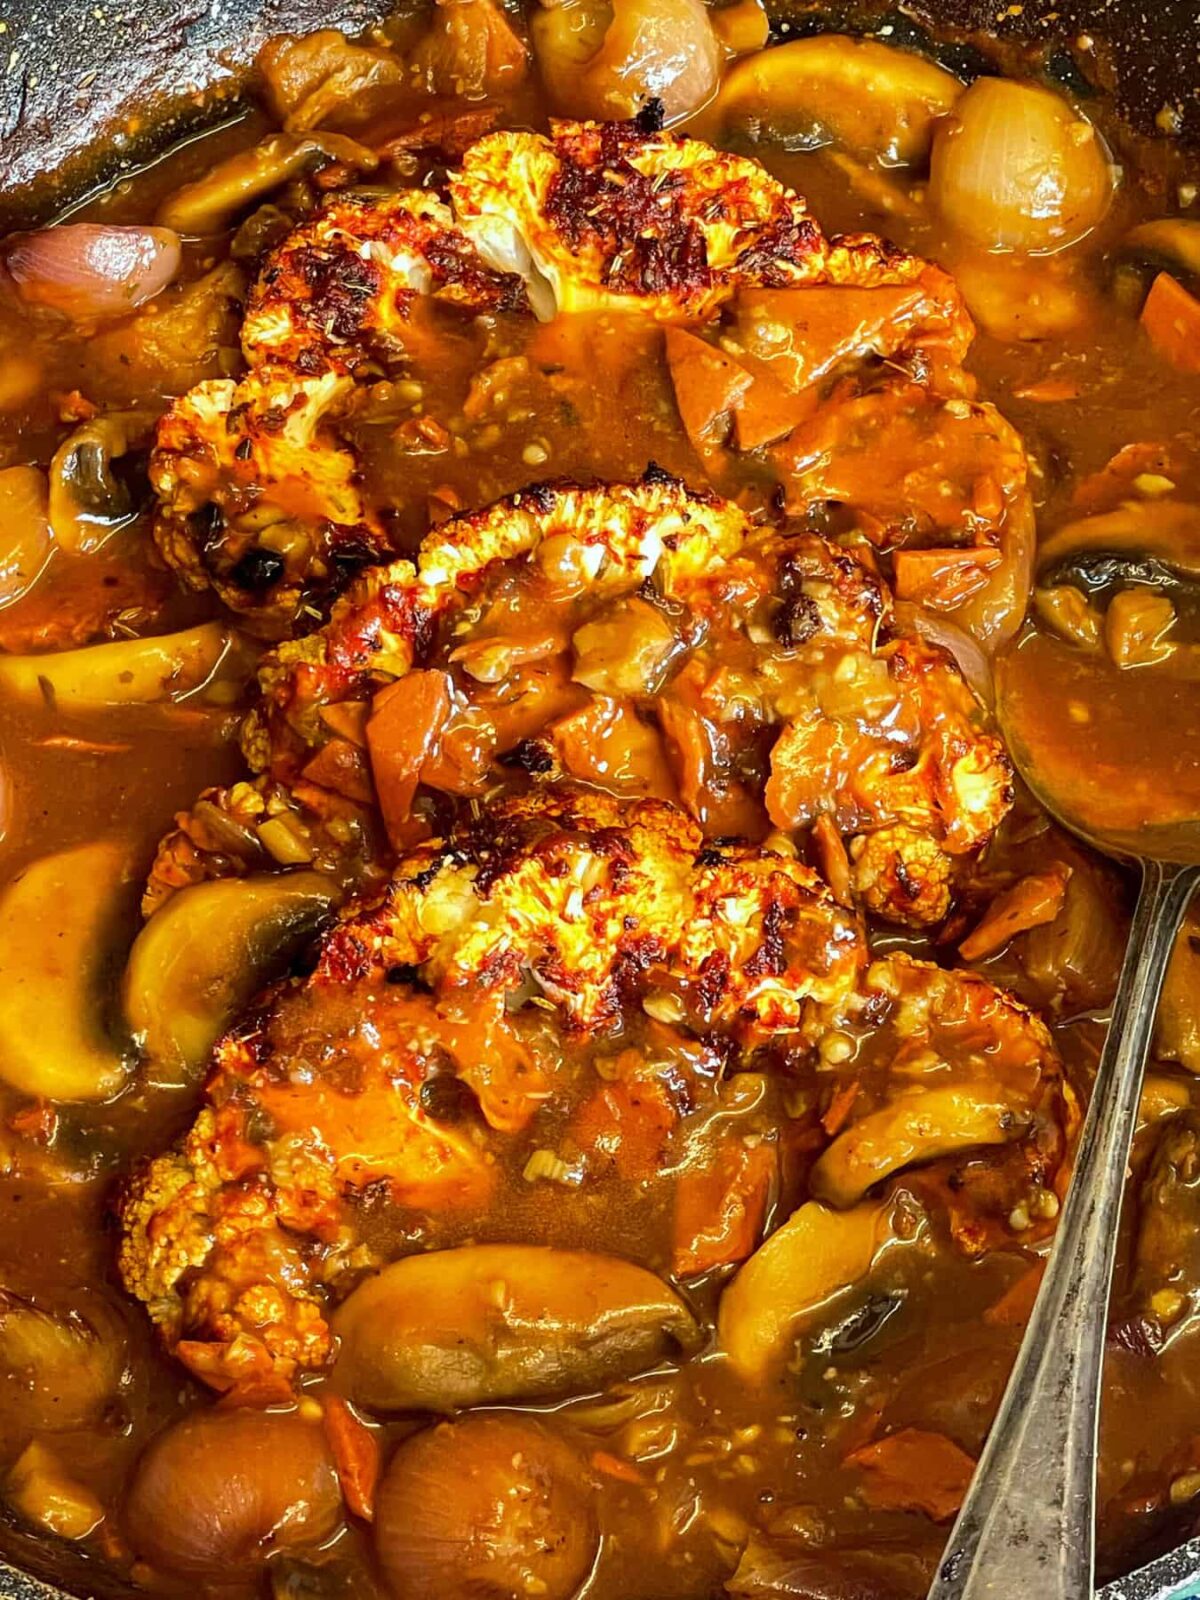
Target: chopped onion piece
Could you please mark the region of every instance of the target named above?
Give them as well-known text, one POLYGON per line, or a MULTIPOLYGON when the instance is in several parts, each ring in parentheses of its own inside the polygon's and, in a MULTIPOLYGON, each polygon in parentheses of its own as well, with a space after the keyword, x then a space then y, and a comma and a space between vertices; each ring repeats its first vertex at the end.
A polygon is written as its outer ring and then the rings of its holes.
POLYGON ((991 668, 987 656, 976 640, 947 618, 910 603, 898 602, 896 608, 897 619, 902 626, 918 634, 925 640, 946 650, 953 658, 965 680, 979 699, 989 710, 994 708, 995 694, 991 668))

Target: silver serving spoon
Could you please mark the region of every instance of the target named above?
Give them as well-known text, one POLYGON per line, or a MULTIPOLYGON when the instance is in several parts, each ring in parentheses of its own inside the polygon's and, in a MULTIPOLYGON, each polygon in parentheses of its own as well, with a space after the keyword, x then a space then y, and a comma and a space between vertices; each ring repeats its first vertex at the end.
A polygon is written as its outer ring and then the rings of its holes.
MULTIPOLYGON (((1192 891, 1200 882, 1200 821, 1130 832, 1106 827, 1106 799, 1128 803, 1128 796, 1090 796, 1086 805, 1051 794, 1005 711, 1002 692, 999 709, 1013 761, 1047 811, 1097 850, 1142 868, 1141 885, 1103 1053, 1050 1260, 995 1422, 930 1591, 929 1600, 1087 1600, 1094 1594, 1094 1513, 1099 1397, 1109 1295, 1125 1176, 1155 1014, 1173 942, 1192 891)), ((1137 753, 1130 752, 1131 778, 1137 753)))

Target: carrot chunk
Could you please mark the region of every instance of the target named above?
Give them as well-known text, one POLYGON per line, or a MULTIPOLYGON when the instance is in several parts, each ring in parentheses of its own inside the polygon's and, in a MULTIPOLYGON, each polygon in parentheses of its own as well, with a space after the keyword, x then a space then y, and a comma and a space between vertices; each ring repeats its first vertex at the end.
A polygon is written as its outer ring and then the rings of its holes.
POLYGON ((643 1475, 634 1465, 604 1450, 597 1450, 592 1453, 591 1462, 596 1470, 619 1481, 640 1486, 645 1482, 643 1475))
POLYGON ((778 442, 816 411, 819 403, 819 391, 815 386, 799 393, 791 391, 760 363, 760 369, 753 373, 750 385, 735 402, 735 442, 738 449, 745 452, 778 442))
POLYGON ((743 290, 736 303, 736 329, 746 348, 759 356, 770 356, 783 384, 795 392, 819 380, 840 362, 869 352, 886 353, 897 347, 928 300, 926 288, 916 285, 862 288, 843 286, 743 290))
POLYGON ((451 711, 450 680, 444 672, 419 670, 405 676, 376 695, 365 731, 375 788, 388 836, 398 850, 407 838, 405 830, 423 764, 431 754, 451 711))
POLYGON ((751 386, 751 375, 734 359, 697 336, 679 328, 668 328, 666 335, 666 352, 678 407, 689 439, 696 450, 702 454, 718 441, 718 424, 730 415, 738 398, 751 386))
POLYGON ((334 1395, 323 1397, 323 1423, 346 1505, 353 1514, 369 1522, 374 1517, 374 1500, 380 1472, 380 1448, 376 1437, 357 1417, 343 1399, 334 1395))
POLYGON ((1200 372, 1200 302, 1169 274, 1164 272, 1156 276, 1141 312, 1140 322, 1154 346, 1169 362, 1180 370, 1192 373, 1200 372))
POLYGON ((591 1158, 589 1165, 599 1172, 608 1166, 627 1181, 639 1181, 655 1174, 659 1169, 678 1116, 663 1080, 652 1078, 620 1079, 601 1088, 581 1107, 572 1122, 570 1132, 576 1145, 591 1158))
POLYGON ((750 1146, 736 1136, 720 1143, 707 1167, 685 1170, 678 1179, 675 1210, 673 1272, 682 1277, 695 1276, 719 1266, 742 1261, 751 1254, 759 1238, 776 1169, 775 1147, 762 1143, 750 1146))
POLYGON ((996 896, 977 926, 959 945, 960 954, 968 961, 979 960, 996 953, 1016 935, 1026 930, 1052 921, 1063 907, 1070 868, 1058 866, 1043 873, 1031 874, 996 896))
POLYGON ((897 598, 945 607, 960 604, 977 591, 987 580, 988 574, 1004 559, 999 549, 966 545, 966 547, 897 551, 894 557, 894 587, 897 598))
POLYGON ((860 1082, 856 1079, 839 1087, 835 1092, 821 1120, 824 1131, 832 1139, 847 1123, 852 1108, 861 1088, 860 1082))
POLYGON ((846 1464, 858 1468, 862 1475, 860 1494, 872 1509, 922 1512, 936 1522, 948 1521, 959 1509, 974 1471, 975 1461, 943 1434, 908 1428, 860 1448, 846 1458, 846 1464))
POLYGON ((375 795, 363 751, 347 739, 336 737, 327 742, 305 766, 302 775, 309 782, 334 791, 353 801, 368 805, 375 795))

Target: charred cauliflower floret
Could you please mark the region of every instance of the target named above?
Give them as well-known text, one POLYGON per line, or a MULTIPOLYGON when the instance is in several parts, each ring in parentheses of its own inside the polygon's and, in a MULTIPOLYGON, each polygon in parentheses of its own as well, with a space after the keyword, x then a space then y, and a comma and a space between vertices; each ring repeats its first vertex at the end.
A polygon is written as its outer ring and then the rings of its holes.
POLYGON ((431 192, 412 190, 384 196, 337 195, 325 203, 316 214, 290 233, 268 258, 251 293, 242 332, 243 351, 251 366, 267 360, 292 364, 299 373, 334 371, 349 374, 377 358, 403 353, 405 329, 414 297, 427 295, 471 313, 521 307, 526 303, 520 279, 488 270, 456 227, 450 209, 431 192))
MULTIPOLYGON (((758 162, 657 127, 646 113, 632 122, 552 122, 550 136, 509 131, 488 135, 469 148, 449 184, 457 223, 481 257, 498 270, 522 275, 536 315, 599 310, 638 312, 664 320, 697 320, 712 316, 741 289, 836 283, 863 288, 911 283, 930 273, 925 263, 869 234, 826 239, 801 198, 774 179, 758 162)), ((940 297, 948 303, 932 313, 940 323, 947 310, 969 339, 970 322, 951 283, 944 276, 940 297)))
POLYGON ((793 283, 815 278, 824 264, 825 240, 800 199, 770 176, 760 164, 675 133, 651 131, 645 120, 628 123, 553 123, 551 135, 507 132, 486 136, 469 149, 451 181, 451 196, 459 226, 482 257, 493 267, 523 275, 535 312, 546 320, 556 312, 633 309, 671 320, 708 317, 744 283, 793 283))
POLYGON ((364 505, 355 457, 338 439, 329 416, 345 398, 351 381, 331 371, 304 377, 288 366, 271 363, 253 369, 241 381, 213 380, 200 385, 175 402, 159 422, 149 473, 159 501, 154 535, 166 559, 194 588, 213 587, 236 610, 255 606, 269 589, 274 607, 285 615, 294 610, 305 583, 327 576, 341 564, 381 558, 388 548, 377 515, 364 505))
MULTIPOLYGON (((710 494, 692 492, 666 474, 654 472, 639 484, 583 488, 573 485, 541 485, 441 526, 424 540, 415 565, 404 560, 365 572, 335 606, 329 626, 301 640, 287 642, 265 660, 260 677, 264 703, 249 732, 253 761, 260 722, 267 721, 271 769, 293 776, 287 749, 298 736, 304 747, 322 739, 322 706, 368 694, 379 684, 402 676, 427 653, 439 625, 448 626, 449 653, 481 643, 464 658, 467 679, 483 684, 514 663, 512 649, 501 659, 505 633, 489 627, 480 610, 488 611, 485 585, 493 575, 502 582, 508 567, 529 575, 548 597, 569 603, 581 594, 621 594, 653 579, 665 595, 681 597, 738 549, 751 530, 740 510, 710 494)), ((566 645, 552 632, 548 649, 525 646, 524 654, 545 656, 566 645)))
POLYGON ((551 791, 511 800, 478 827, 481 846, 433 843, 417 851, 393 879, 378 910, 355 926, 347 950, 345 929, 334 934, 325 960, 333 964, 416 965, 437 988, 511 988, 527 973, 560 1009, 568 1032, 609 1026, 633 992, 664 986, 702 1023, 737 1035, 803 1030, 810 1001, 829 1008, 844 1000, 854 982, 861 951, 856 926, 810 868, 790 858, 739 845, 706 846, 700 829, 681 810, 650 800, 625 807, 600 793, 551 791))
POLYGON ((150 473, 160 504, 155 537, 167 561, 195 587, 213 586, 232 609, 263 613, 281 627, 290 624, 308 588, 336 588, 347 572, 390 552, 378 514, 364 504, 357 459, 337 429, 360 376, 378 375, 387 359, 403 355, 405 327, 416 295, 430 296, 470 314, 525 305, 520 280, 490 271, 467 244, 443 201, 421 190, 381 196, 336 195, 284 239, 265 261, 247 305, 241 343, 250 370, 243 379, 204 382, 175 402, 159 424, 150 473))
POLYGON ((867 906, 895 921, 926 926, 944 917, 951 897, 952 857, 968 858, 982 847, 1012 801, 1008 764, 979 704, 946 653, 915 638, 897 637, 886 587, 867 561, 813 534, 758 528, 736 507, 656 473, 640 484, 587 489, 548 484, 444 525, 426 540, 415 561, 372 569, 354 582, 323 630, 280 646, 261 666, 261 701, 244 726, 248 761, 279 784, 328 786, 354 800, 365 776, 398 850, 411 840, 411 808, 418 788, 480 796, 501 777, 570 778, 620 795, 678 800, 713 834, 762 834, 769 822, 791 832, 826 816, 855 843, 852 879, 867 906))
POLYGON ((866 910, 884 919, 929 926, 942 922, 950 907, 952 895, 952 862, 937 840, 912 828, 897 824, 855 837, 851 847, 851 880, 856 896, 866 910))
MULTIPOLYGON (((940 372, 954 394, 971 389, 959 365, 973 330, 949 276, 868 234, 826 239, 801 200, 756 162, 653 127, 644 117, 631 123, 555 123, 550 137, 517 131, 488 135, 471 146, 448 182, 450 204, 428 191, 332 196, 269 254, 250 295, 241 337, 250 374, 239 383, 205 383, 176 403, 161 425, 150 473, 162 504, 156 535, 166 559, 197 587, 214 584, 227 604, 288 630, 309 594, 338 590, 352 568, 387 557, 382 514, 365 502, 354 451, 340 432, 358 410, 357 385, 386 375, 417 350, 428 355, 430 331, 414 302, 449 306, 469 315, 534 308, 539 316, 616 309, 671 322, 711 319, 740 293, 762 297, 738 307, 731 338, 754 368, 760 413, 763 388, 798 388, 873 357, 909 363, 922 394, 940 372), (810 312, 771 299, 806 291, 815 295, 810 312), (300 508, 277 515, 289 498, 300 508), (782 328, 787 350, 774 348, 782 328)), ((820 498, 821 486, 805 468, 803 427, 778 447, 777 464, 791 500, 820 498)), ((757 440, 764 422, 742 417, 738 436, 757 440)), ((761 438, 777 442, 787 429, 767 429, 761 438)))
POLYGON ((324 940, 315 971, 281 985, 217 1046, 204 1109, 178 1149, 155 1159, 132 1181, 122 1201, 122 1277, 191 1370, 216 1387, 269 1393, 328 1358, 325 1288, 366 1262, 363 1207, 477 1214, 496 1180, 495 1141, 537 1136, 538 1117, 554 1117, 569 1074, 595 1070, 565 1046, 661 1013, 684 1036, 721 1038, 734 1056, 780 1034, 795 1046, 818 1039, 830 1015, 850 1004, 865 960, 861 929, 807 867, 747 845, 713 848, 686 815, 656 802, 625 806, 602 796, 558 791, 516 799, 413 853, 376 900, 353 908, 324 940), (449 1078, 476 1110, 442 1093, 449 1078))
POLYGON ((938 856, 970 856, 984 846, 1013 802, 1011 767, 1000 738, 985 729, 982 709, 946 653, 915 638, 894 638, 871 653, 852 649, 814 671, 798 693, 792 717, 773 748, 765 803, 777 827, 805 826, 827 813, 842 833, 872 836, 851 845, 855 883, 871 910, 891 920, 929 925, 942 919, 949 905, 949 865, 938 856))
POLYGON ((350 881, 360 890, 369 877, 383 875, 375 865, 379 853, 374 819, 366 789, 357 801, 328 788, 302 782, 290 788, 265 777, 206 789, 188 809, 175 814, 174 826, 160 841, 142 897, 142 915, 151 917, 177 890, 209 880, 244 876, 267 868, 304 866, 350 881))
POLYGON ((178 1148, 149 1162, 131 1181, 121 1201, 122 1240, 117 1263, 127 1291, 142 1301, 170 1346, 196 1374, 219 1390, 237 1389, 262 1401, 285 1397, 295 1370, 321 1365, 329 1355, 330 1343, 311 1269, 317 1247, 336 1244, 338 1200, 321 1154, 293 1172, 273 1172, 269 1150, 248 1142, 245 1113, 236 1106, 203 1109, 178 1148))

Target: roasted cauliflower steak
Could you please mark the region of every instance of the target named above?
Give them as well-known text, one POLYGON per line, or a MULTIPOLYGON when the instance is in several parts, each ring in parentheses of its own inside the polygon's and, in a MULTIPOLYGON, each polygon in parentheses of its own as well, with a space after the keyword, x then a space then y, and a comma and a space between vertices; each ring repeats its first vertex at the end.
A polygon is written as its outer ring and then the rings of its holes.
POLYGON ((217 1045, 204 1108, 177 1148, 154 1159, 132 1180, 121 1202, 121 1277, 190 1368, 218 1388, 287 1387, 295 1374, 327 1360, 326 1287, 365 1261, 357 1211, 373 1197, 416 1213, 480 1207, 493 1184, 495 1141, 531 1140, 565 1073, 594 1070, 564 1052, 564 1046, 613 1032, 632 1013, 662 1014, 724 1045, 731 1062, 778 1036, 810 1046, 856 989, 866 956, 861 928, 809 867, 752 845, 711 845, 687 815, 657 800, 625 805, 597 794, 555 790, 512 799, 411 853, 375 900, 356 905, 323 940, 314 972, 280 985, 217 1045), (465 1088, 477 1114, 440 1117, 429 1086, 450 1074, 465 1088))
POLYGON ((545 485, 443 525, 425 541, 415 561, 372 568, 353 583, 322 630, 279 646, 261 665, 261 701, 243 729, 250 764, 280 785, 311 785, 344 770, 345 722, 331 708, 348 704, 364 713, 355 786, 369 760, 386 823, 401 839, 418 782, 455 795, 481 795, 505 772, 571 778, 621 793, 680 800, 712 834, 763 831, 749 786, 764 781, 769 821, 789 832, 828 816, 850 840, 853 880, 870 910, 896 921, 927 926, 943 919, 951 901, 953 859, 977 855, 1012 803, 1011 772, 1002 746, 948 654, 898 630, 888 592, 869 560, 811 533, 756 527, 736 506, 655 472, 638 485, 545 485), (407 676, 410 690, 396 701, 388 734, 387 693, 407 676))
POLYGON ((452 308, 463 315, 629 313, 664 322, 710 322, 740 291, 801 288, 894 292, 901 297, 875 342, 882 354, 926 364, 925 346, 953 365, 962 359, 973 329, 952 280, 931 265, 868 234, 827 239, 801 200, 756 162, 656 126, 645 117, 628 123, 553 123, 550 135, 502 131, 472 144, 447 182, 447 200, 423 189, 384 194, 335 193, 269 252, 251 289, 241 333, 247 376, 200 385, 166 412, 151 461, 151 480, 160 500, 155 534, 166 559, 195 587, 213 585, 226 603, 286 632, 294 630, 307 596, 338 592, 352 570, 389 553, 381 509, 365 500, 358 465, 343 426, 359 388, 403 366, 417 299, 452 308), (285 485, 290 462, 311 492, 297 495, 285 485))

